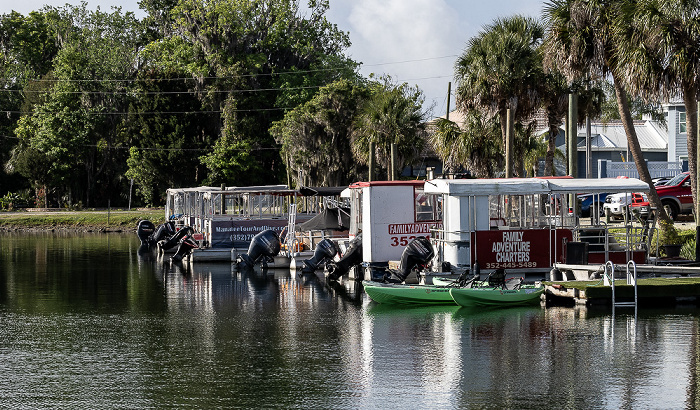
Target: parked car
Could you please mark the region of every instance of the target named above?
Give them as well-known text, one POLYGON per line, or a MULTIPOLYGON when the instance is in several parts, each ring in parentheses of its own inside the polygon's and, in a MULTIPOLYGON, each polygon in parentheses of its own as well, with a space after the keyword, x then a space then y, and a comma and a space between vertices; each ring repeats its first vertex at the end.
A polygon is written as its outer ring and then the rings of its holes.
POLYGON ((674 219, 680 214, 689 214, 693 212, 693 202, 689 172, 685 172, 677 175, 668 181, 665 185, 657 186, 656 189, 660 200, 670 218, 674 219))
POLYGON ((605 203, 603 206, 604 212, 607 217, 608 213, 612 217, 624 217, 624 213, 628 210, 628 206, 634 202, 649 201, 645 193, 618 193, 618 194, 607 195, 605 203))
POLYGON ((591 212, 597 211, 600 217, 605 215, 603 206, 605 202, 606 198, 609 194, 607 193, 602 193, 600 194, 582 194, 577 196, 579 203, 579 208, 581 212, 581 216, 586 217, 591 216, 591 212))
POLYGON ((664 185, 674 177, 672 176, 663 176, 665 177, 660 177, 652 178, 652 182, 654 186, 660 186, 664 185))
POLYGON ((628 207, 631 215, 636 217, 641 221, 646 221, 652 214, 652 209, 647 197, 643 194, 637 193, 632 193, 632 203, 628 207))

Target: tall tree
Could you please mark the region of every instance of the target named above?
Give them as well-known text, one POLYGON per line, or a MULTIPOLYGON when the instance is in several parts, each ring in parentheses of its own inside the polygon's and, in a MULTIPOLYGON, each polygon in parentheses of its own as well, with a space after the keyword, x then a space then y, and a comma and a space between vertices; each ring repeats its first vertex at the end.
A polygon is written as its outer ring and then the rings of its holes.
MULTIPOLYGON (((662 1, 658 0, 639 0, 624 10, 623 20, 628 24, 620 27, 617 34, 624 44, 619 55, 620 65, 623 69, 622 73, 631 90, 651 100, 663 99, 668 100, 681 94, 686 110, 687 146, 692 189, 694 201, 698 201, 697 184, 697 132, 698 128, 697 101, 700 96, 700 83, 697 76, 700 71, 700 1, 696 0, 662 1)), ((649 105, 640 101, 641 106, 649 105)))
POLYGON ((14 131, 20 119, 20 112, 31 112, 33 106, 40 101, 41 97, 48 87, 47 83, 36 79, 45 79, 52 68, 53 59, 58 51, 55 35, 49 26, 45 12, 31 12, 26 17, 14 11, 0 16, 0 87, 4 92, 0 94, 0 107, 9 114, 0 116, 0 165, 0 186, 8 190, 14 190, 26 186, 27 182, 17 170, 26 168, 22 165, 18 167, 13 159, 22 154, 23 146, 19 145, 14 131))
MULTIPOLYGON (((514 121, 526 120, 539 106, 543 81, 542 58, 539 46, 544 34, 544 28, 536 20, 521 16, 499 19, 485 28, 476 36, 469 40, 467 47, 456 63, 455 71, 457 107, 465 112, 469 109, 477 109, 489 117, 497 112, 501 125, 502 139, 505 147, 506 123, 506 113, 509 108, 514 114, 514 121)), ((522 169, 522 157, 517 168, 522 169)))
POLYGON ((269 132, 271 122, 282 119, 285 110, 310 99, 320 86, 331 82, 354 70, 354 63, 344 57, 343 52, 350 44, 347 35, 328 22, 325 16, 329 4, 325 1, 312 1, 306 14, 300 11, 298 0, 246 0, 242 1, 216 0, 182 0, 172 11, 174 35, 154 47, 170 47, 168 43, 177 42, 190 49, 187 60, 171 62, 178 64, 184 75, 197 79, 196 87, 205 110, 220 114, 214 125, 215 146, 213 153, 200 157, 210 172, 206 183, 238 185, 269 182, 284 175, 284 162, 280 156, 278 147, 269 132), (254 169, 259 172, 241 172, 254 169))
POLYGON ((423 148, 425 137, 425 122, 427 114, 423 109, 423 93, 416 87, 411 87, 406 84, 394 84, 388 76, 378 82, 374 82, 371 86, 371 94, 358 113, 352 135, 352 147, 355 157, 363 164, 368 164, 370 155, 376 155, 378 163, 383 164, 388 177, 390 166, 390 147, 392 143, 396 145, 398 166, 402 168, 419 155, 423 148), (375 142, 377 153, 369 153, 369 142, 375 142))
MULTIPOLYGON (((287 113, 283 120, 273 123, 270 132, 282 146, 282 155, 288 162, 288 166, 292 179, 297 179, 297 171, 302 171, 307 178, 307 184, 313 186, 336 186, 347 185, 360 177, 360 169, 351 151, 351 135, 355 119, 363 101, 368 97, 369 91, 366 85, 346 80, 339 80, 322 88, 311 100, 287 113)), ((305 183, 297 180, 297 185, 305 183)))
POLYGON ((435 129, 430 138, 432 146, 445 164, 445 170, 455 171, 461 166, 479 178, 491 178, 496 176, 498 170, 502 169, 504 160, 501 141, 501 134, 500 125, 495 116, 488 117, 481 115, 477 110, 468 110, 465 116, 465 120, 461 128, 454 122, 444 119, 437 120, 435 129))
POLYGON ((629 6, 631 0, 614 1, 608 0, 553 0, 546 4, 544 10, 547 26, 547 33, 544 46, 546 51, 545 63, 551 67, 556 67, 564 73, 571 82, 576 79, 584 80, 605 78, 609 74, 612 78, 620 114, 627 137, 628 146, 635 160, 640 178, 650 186, 649 198, 652 205, 657 208, 661 221, 671 222, 662 206, 653 184, 637 137, 629 107, 622 69, 619 63, 621 40, 619 36, 619 25, 625 24, 622 18, 621 8, 629 6))
POLYGON ((122 14, 119 8, 111 13, 87 10, 85 4, 79 7, 46 8, 47 23, 53 32, 59 48, 52 62, 52 76, 44 98, 35 105, 30 119, 20 122, 17 131, 19 137, 28 140, 19 147, 29 147, 43 156, 31 155, 35 159, 42 158, 50 163, 44 166, 56 172, 52 179, 60 202, 79 202, 92 207, 96 202, 105 207, 112 194, 121 190, 116 187, 122 177, 126 150, 122 149, 121 112, 126 111, 129 79, 135 71, 134 61, 138 49, 139 25, 132 13, 122 14))

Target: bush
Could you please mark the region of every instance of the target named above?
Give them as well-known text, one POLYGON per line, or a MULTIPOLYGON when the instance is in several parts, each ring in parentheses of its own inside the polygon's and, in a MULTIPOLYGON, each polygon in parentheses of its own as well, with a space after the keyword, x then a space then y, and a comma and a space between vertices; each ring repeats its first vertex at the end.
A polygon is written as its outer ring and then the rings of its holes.
POLYGON ((696 240, 695 235, 688 235, 686 241, 681 248, 681 252, 680 257, 691 260, 695 260, 696 254, 696 240))
POLYGON ((29 207, 33 206, 33 197, 30 190, 26 190, 15 193, 8 192, 2 197, 0 197, 0 210, 9 211, 16 209, 29 207))

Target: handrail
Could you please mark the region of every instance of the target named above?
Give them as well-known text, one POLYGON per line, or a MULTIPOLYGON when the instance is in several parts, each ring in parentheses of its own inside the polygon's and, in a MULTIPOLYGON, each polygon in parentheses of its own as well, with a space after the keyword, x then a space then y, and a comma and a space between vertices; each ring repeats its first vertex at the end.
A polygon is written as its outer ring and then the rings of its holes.
POLYGON ((604 275, 604 285, 611 287, 613 309, 617 306, 632 306, 636 307, 638 302, 637 283, 637 278, 636 263, 630 259, 626 266, 626 281, 627 285, 634 285, 634 302, 616 302, 614 272, 615 268, 613 263, 610 260, 605 263, 603 275, 604 275))

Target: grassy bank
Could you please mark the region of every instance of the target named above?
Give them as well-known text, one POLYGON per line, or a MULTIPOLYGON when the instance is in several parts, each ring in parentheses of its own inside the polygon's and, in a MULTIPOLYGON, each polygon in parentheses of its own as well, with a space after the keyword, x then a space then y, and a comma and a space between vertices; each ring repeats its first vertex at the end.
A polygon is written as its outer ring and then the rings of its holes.
POLYGON ((89 231, 135 231, 138 222, 143 219, 147 219, 158 225, 165 221, 163 209, 140 209, 131 211, 116 209, 109 210, 101 209, 99 210, 73 211, 35 211, 13 212, 0 212, 0 230, 25 230, 48 229, 59 229, 89 231))

